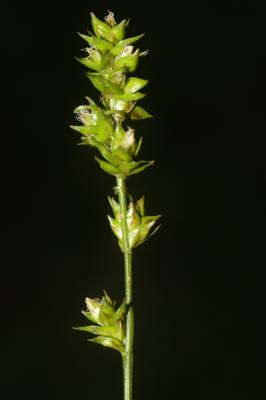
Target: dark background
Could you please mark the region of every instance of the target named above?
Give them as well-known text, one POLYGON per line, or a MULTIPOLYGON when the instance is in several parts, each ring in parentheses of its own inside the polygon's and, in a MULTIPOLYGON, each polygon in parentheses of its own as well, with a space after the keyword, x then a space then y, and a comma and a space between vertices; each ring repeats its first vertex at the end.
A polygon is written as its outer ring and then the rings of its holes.
POLYGON ((143 59, 136 75, 150 80, 147 97, 142 103, 156 118, 138 123, 137 132, 145 137, 141 158, 157 160, 154 167, 128 180, 129 190, 137 198, 145 194, 148 214, 163 213, 163 224, 158 235, 135 251, 134 272, 136 328, 135 335, 135 399, 265 399, 265 287, 264 279, 265 257, 265 101, 266 7, 260 2, 202 2, 197 0, 173 4, 169 0, 157 5, 142 1, 115 1, 103 2, 81 1, 60 3, 35 2, 7 3, 2 11, 1 63, 2 69, 2 183, 1 296, 1 388, 7 400, 25 396, 29 399, 122 399, 122 378, 119 353, 86 342, 86 335, 72 331, 71 327, 87 323, 80 313, 86 296, 99 297, 104 289, 120 302, 123 297, 123 260, 105 217, 109 211, 107 196, 113 194, 114 179, 101 172, 93 158, 94 150, 76 146, 79 137, 67 127, 75 122, 72 109, 84 101, 84 95, 96 95, 84 73, 84 68, 73 59, 86 44, 75 34, 90 28, 89 10, 102 19, 110 8, 119 19, 131 17, 128 35, 147 33, 139 44, 142 50, 150 49, 150 55, 143 59))

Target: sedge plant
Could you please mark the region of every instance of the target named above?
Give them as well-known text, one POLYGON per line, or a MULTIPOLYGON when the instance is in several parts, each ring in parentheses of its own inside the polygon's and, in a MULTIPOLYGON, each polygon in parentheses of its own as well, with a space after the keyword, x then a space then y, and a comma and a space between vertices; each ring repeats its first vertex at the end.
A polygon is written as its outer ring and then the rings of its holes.
POLYGON ((80 145, 94 147, 100 156, 95 158, 101 168, 116 179, 115 192, 116 198, 109 197, 109 201, 113 215, 108 217, 111 229, 117 238, 120 249, 123 254, 125 275, 125 299, 118 308, 115 303, 104 290, 102 299, 85 298, 86 308, 82 313, 92 324, 80 327, 74 328, 95 335, 90 341, 118 351, 122 356, 124 383, 124 400, 132 400, 133 343, 134 327, 133 301, 132 258, 133 249, 144 242, 157 231, 156 223, 160 216, 145 216, 144 197, 134 202, 126 190, 126 181, 129 176, 140 173, 154 162, 137 159, 142 143, 142 138, 137 138, 134 130, 129 126, 130 120, 140 120, 152 117, 149 113, 136 103, 146 95, 141 90, 147 85, 148 81, 134 75, 140 58, 146 55, 147 51, 142 52, 133 46, 143 35, 126 38, 125 31, 129 21, 125 19, 117 24, 113 15, 110 11, 103 22, 91 12, 91 21, 93 32, 89 31, 88 35, 80 34, 81 38, 87 43, 86 56, 76 59, 87 68, 86 75, 91 83, 100 93, 98 101, 86 96, 87 104, 78 106, 74 111, 80 124, 70 127, 81 135, 80 145))

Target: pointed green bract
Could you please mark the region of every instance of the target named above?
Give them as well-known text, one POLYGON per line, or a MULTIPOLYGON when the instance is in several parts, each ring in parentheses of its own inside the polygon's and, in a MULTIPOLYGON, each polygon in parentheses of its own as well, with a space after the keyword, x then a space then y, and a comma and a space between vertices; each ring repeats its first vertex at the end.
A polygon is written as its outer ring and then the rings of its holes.
POLYGON ((87 73, 87 76, 95 87, 97 89, 104 95, 114 95, 121 94, 123 93, 122 89, 118 88, 120 87, 114 83, 110 80, 105 79, 103 76, 98 73, 87 73))
POLYGON ((99 344, 103 346, 111 348, 118 351, 123 355, 125 348, 124 344, 120 341, 116 339, 111 337, 97 336, 96 338, 92 339, 88 339, 88 341, 99 344))
POLYGON ((111 54, 113 54, 115 56, 119 55, 125 48, 127 46, 134 43, 135 42, 141 38, 144 34, 143 34, 123 40, 119 42, 118 43, 118 44, 111 49, 111 54))
POLYGON ((130 115, 131 119, 137 119, 135 120, 151 118, 154 117, 141 107, 137 106, 131 111, 130 115))
POLYGON ((115 47, 117 48, 118 46, 123 47, 130 45, 137 41, 144 36, 144 32, 143 34, 140 34, 140 35, 125 39, 119 42, 115 47))
POLYGON ((148 84, 148 80, 146 80, 134 77, 130 77, 127 81, 124 89, 125 93, 134 93, 141 89, 148 84))
POLYGON ((114 40, 114 36, 112 32, 112 29, 105 23, 100 20, 91 12, 91 20, 93 29, 96 36, 111 42, 115 41, 114 40))
POLYGON ((116 176, 120 173, 120 171, 117 167, 112 164, 100 159, 99 158, 95 156, 96 161, 97 161, 102 169, 107 173, 111 175, 116 176))
POLYGON ((110 50, 110 52, 113 48, 113 44, 103 39, 101 39, 97 37, 89 36, 79 33, 79 34, 89 45, 94 47, 98 50, 102 51, 106 51, 110 50))
POLYGON ((135 53, 122 56, 119 57, 119 55, 114 61, 114 68, 119 69, 121 69, 126 72, 134 72, 136 69, 138 65, 139 56, 139 52, 138 49, 135 53))
POLYGON ((141 99, 145 97, 147 95, 139 92, 135 92, 137 93, 127 93, 114 95, 115 99, 117 99, 127 101, 136 101, 141 99))
POLYGON ((125 32, 126 20, 123 20, 117 25, 112 28, 112 31, 113 35, 116 40, 116 41, 120 41, 124 38, 125 32))

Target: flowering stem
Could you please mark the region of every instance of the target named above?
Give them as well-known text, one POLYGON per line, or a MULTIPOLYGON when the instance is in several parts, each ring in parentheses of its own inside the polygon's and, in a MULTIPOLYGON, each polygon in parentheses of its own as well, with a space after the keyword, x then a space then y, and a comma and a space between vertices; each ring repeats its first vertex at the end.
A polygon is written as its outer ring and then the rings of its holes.
POLYGON ((132 289, 132 252, 129 243, 129 238, 127 220, 127 211, 126 192, 125 179, 123 176, 117 175, 117 188, 121 212, 122 240, 124 257, 125 275, 125 293, 127 309, 126 326, 125 351, 122 356, 123 358, 124 390, 124 400, 132 400, 132 392, 133 358, 133 346, 134 324, 134 318, 132 300, 133 300, 132 289))

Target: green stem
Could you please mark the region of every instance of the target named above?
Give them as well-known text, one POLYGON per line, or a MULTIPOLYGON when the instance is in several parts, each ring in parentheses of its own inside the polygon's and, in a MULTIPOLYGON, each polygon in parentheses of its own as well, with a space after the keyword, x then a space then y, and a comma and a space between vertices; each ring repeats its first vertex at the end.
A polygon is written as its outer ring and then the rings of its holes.
POLYGON ((125 178, 121 176, 117 176, 117 188, 121 212, 122 224, 122 237, 125 271, 125 293, 127 308, 128 306, 126 321, 126 329, 125 352, 122 357, 123 357, 124 390, 124 400, 132 400, 132 386, 133 364, 133 346, 134 324, 134 318, 132 302, 133 298, 132 291, 132 252, 129 244, 129 240, 127 220, 127 208, 126 193, 125 178))

